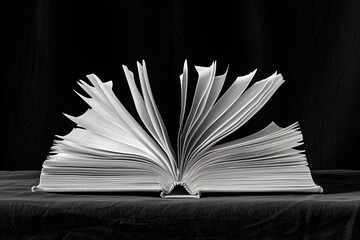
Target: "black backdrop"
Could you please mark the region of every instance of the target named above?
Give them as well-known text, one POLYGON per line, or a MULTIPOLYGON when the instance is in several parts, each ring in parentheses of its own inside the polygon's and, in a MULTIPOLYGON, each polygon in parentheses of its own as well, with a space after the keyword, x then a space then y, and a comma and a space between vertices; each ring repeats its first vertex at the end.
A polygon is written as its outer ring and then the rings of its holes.
POLYGON ((194 83, 197 77, 193 65, 209 66, 213 60, 218 60, 218 74, 223 73, 230 64, 227 86, 239 75, 244 75, 258 67, 255 80, 259 80, 277 71, 283 74, 286 82, 262 110, 233 137, 241 136, 259 130, 274 120, 278 125, 284 126, 299 120, 302 129, 309 163, 312 169, 346 168, 360 169, 359 157, 355 157, 359 148, 360 124, 359 114, 360 42, 360 2, 347 0, 341 1, 209 1, 205 2, 185 1, 121 1, 113 2, 45 1, 14 1, 11 6, 1 8, 1 126, 3 139, 0 165, 0 169, 40 169, 47 155, 55 134, 64 135, 75 126, 63 116, 62 111, 77 116, 88 108, 71 89, 81 90, 76 84, 77 79, 85 79, 86 74, 95 73, 103 80, 114 80, 114 90, 122 102, 134 113, 134 109, 121 65, 125 64, 135 73, 136 61, 146 60, 154 96, 173 140, 176 134, 179 108, 179 78, 185 58, 191 67, 190 77, 194 83))

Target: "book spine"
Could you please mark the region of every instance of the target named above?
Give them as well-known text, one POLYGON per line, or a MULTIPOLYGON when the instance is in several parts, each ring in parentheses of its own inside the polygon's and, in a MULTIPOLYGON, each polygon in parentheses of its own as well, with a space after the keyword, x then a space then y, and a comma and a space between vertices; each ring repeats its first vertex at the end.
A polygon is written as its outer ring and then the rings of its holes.
POLYGON ((163 189, 160 195, 163 198, 200 198, 201 194, 201 192, 200 190, 196 192, 191 191, 191 190, 185 183, 181 182, 174 182, 170 187, 169 189, 163 189), (172 194, 173 189, 178 185, 182 186, 189 194, 172 194))

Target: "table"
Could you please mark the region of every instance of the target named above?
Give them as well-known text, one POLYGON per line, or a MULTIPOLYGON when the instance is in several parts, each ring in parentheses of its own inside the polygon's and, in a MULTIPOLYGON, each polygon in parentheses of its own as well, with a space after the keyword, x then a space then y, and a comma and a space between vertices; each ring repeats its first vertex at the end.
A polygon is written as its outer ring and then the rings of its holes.
POLYGON ((324 193, 320 194, 230 194, 226 195, 212 194, 203 194, 200 199, 163 199, 159 197, 159 193, 115 193, 103 194, 85 193, 81 194, 59 193, 31 192, 30 188, 39 182, 40 171, 0 171, 0 239, 32 239, 38 237, 49 239, 188 239, 196 238, 217 239, 360 239, 360 171, 350 170, 312 170, 313 180, 324 188, 324 193))

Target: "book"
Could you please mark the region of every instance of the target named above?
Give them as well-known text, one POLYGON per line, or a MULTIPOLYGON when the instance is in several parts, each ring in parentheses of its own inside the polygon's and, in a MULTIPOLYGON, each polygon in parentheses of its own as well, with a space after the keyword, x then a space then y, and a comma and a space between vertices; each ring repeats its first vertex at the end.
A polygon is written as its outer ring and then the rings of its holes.
POLYGON ((81 80, 78 85, 88 94, 88 98, 76 92, 90 107, 83 115, 76 117, 64 114, 77 125, 70 133, 55 140, 48 157, 43 163, 39 185, 33 187, 31 191, 62 192, 127 192, 158 191, 163 198, 191 197, 199 198, 203 192, 322 192, 322 188, 313 181, 304 150, 297 149, 304 142, 298 122, 284 128, 272 123, 260 131, 242 138, 225 142, 221 140, 238 130, 262 108, 284 81, 282 75, 276 72, 267 78, 249 85, 257 70, 243 76, 237 77, 227 90, 220 94, 228 71, 221 75, 216 75, 216 61, 209 67, 195 66, 198 78, 191 103, 188 96, 189 71, 186 59, 180 78, 180 110, 176 149, 171 144, 168 132, 153 97, 145 61, 137 62, 137 68, 140 84, 135 82, 135 76, 126 66, 122 66, 140 121, 138 122, 126 109, 112 91, 113 81, 103 82, 94 74, 86 75, 91 84, 81 80))

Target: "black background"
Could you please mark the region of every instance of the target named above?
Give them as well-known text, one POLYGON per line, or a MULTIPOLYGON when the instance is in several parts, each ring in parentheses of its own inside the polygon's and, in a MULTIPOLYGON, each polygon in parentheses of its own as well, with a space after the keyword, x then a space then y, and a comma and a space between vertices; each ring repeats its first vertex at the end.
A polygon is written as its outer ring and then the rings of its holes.
POLYGON ((360 169, 358 154, 360 130, 359 106, 360 50, 360 1, 354 1, 206 1, 123 1, 111 2, 99 1, 91 3, 87 1, 14 1, 11 6, 1 7, 1 133, 3 139, 0 164, 0 169, 10 170, 31 169, 39 170, 47 155, 55 134, 66 135, 75 125, 63 116, 62 112, 74 115, 81 115, 88 107, 72 90, 80 90, 76 83, 80 79, 85 80, 86 74, 95 73, 104 81, 113 80, 115 92, 124 105, 134 114, 134 108, 121 65, 125 64, 136 74, 136 61, 146 61, 154 96, 174 144, 177 131, 179 108, 179 79, 184 61, 188 59, 192 90, 197 78, 193 65, 208 66, 216 59, 218 64, 218 74, 222 74, 230 64, 226 87, 237 77, 258 68, 254 81, 264 78, 276 71, 282 73, 286 81, 260 112, 232 137, 238 137, 260 130, 272 121, 283 127, 299 120, 303 132, 307 156, 311 169, 324 169, 339 168, 360 169))

